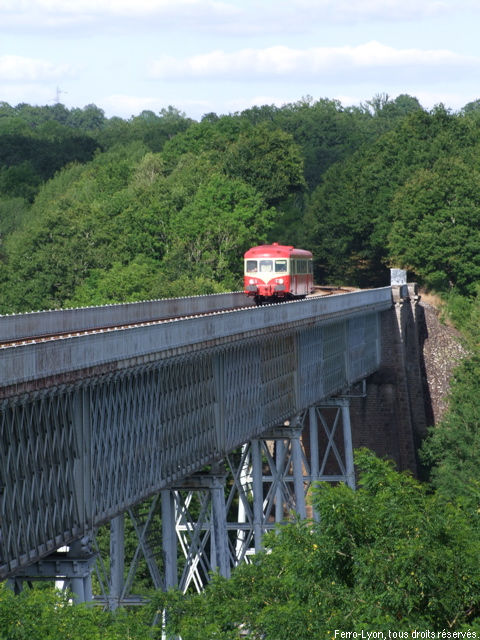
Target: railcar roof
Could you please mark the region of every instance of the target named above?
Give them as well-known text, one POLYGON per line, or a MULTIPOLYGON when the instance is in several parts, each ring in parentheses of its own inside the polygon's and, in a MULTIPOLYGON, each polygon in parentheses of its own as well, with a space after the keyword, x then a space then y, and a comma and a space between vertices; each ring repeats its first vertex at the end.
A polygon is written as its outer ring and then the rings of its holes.
POLYGON ((251 248, 244 255, 245 258, 263 257, 289 257, 312 258, 312 253, 309 251, 297 248, 290 245, 281 245, 277 243, 275 243, 268 245, 262 245, 251 248))

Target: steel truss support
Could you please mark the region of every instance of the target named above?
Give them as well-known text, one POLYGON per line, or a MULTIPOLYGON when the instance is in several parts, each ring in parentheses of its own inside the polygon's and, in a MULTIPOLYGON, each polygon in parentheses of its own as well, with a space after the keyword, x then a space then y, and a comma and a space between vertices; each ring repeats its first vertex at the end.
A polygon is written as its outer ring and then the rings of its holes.
POLYGON ((226 471, 222 463, 213 463, 209 473, 191 476, 180 483, 175 488, 164 490, 150 501, 127 511, 128 519, 122 514, 110 522, 110 563, 104 562, 101 557, 97 563, 97 574, 103 595, 95 600, 112 610, 123 605, 142 604, 143 598, 131 595, 134 580, 142 555, 146 562, 154 588, 165 589, 178 586, 185 591, 190 587, 201 590, 208 581, 210 573, 217 570, 222 575, 229 577, 231 564, 228 547, 225 490, 226 471), (127 524, 135 530, 138 542, 135 552, 128 566, 125 560, 125 529, 127 524), (179 547, 185 559, 180 577, 178 573, 179 547))
POLYGON ((92 570, 95 563, 96 554, 92 552, 89 538, 85 538, 76 541, 63 551, 59 550, 42 560, 27 567, 8 580, 8 584, 18 593, 23 589, 24 583, 30 584, 37 581, 55 581, 62 584, 62 589, 71 591, 75 602, 80 603, 92 601, 92 570))
POLYGON ((214 569, 228 577, 230 569, 261 549, 264 533, 287 520, 295 512, 302 519, 308 516, 306 494, 314 481, 343 482, 355 489, 352 440, 348 397, 332 399, 299 414, 294 419, 267 432, 227 455, 222 465, 218 463, 212 466, 210 473, 191 477, 171 490, 164 492, 163 531, 166 568, 171 566, 168 585, 177 584, 184 592, 190 588, 202 590, 214 569), (175 582, 177 557, 170 528, 174 519, 176 535, 184 560, 182 575, 175 582))
MULTIPOLYGON (((94 597, 96 601, 113 610, 120 606, 144 604, 144 597, 131 595, 132 587, 142 556, 145 561, 149 572, 152 585, 155 589, 164 589, 175 585, 168 582, 168 567, 163 562, 164 551, 162 547, 159 519, 163 495, 157 494, 149 501, 142 503, 113 519, 110 523, 110 544, 109 569, 99 553, 96 568, 96 572, 102 595, 94 597), (125 530, 126 526, 134 530, 137 540, 137 545, 127 567, 125 555, 125 530)), ((172 554, 164 554, 168 557, 172 554)), ((165 509, 165 519, 167 514, 165 509)))
MULTIPOLYGON (((125 605, 142 603, 142 598, 130 595, 141 558, 145 559, 151 578, 152 586, 158 589, 178 587, 185 592, 190 589, 201 591, 209 580, 211 573, 217 571, 228 578, 231 569, 261 549, 264 533, 287 521, 295 512, 302 520, 309 515, 318 516, 307 508, 306 495, 313 481, 342 482, 355 489, 352 441, 348 397, 329 399, 314 406, 229 453, 222 461, 213 463, 208 471, 191 476, 112 520, 110 524, 110 563, 105 563, 97 552, 97 576, 103 595, 95 599, 112 609, 125 605), (125 563, 125 529, 127 525, 136 532, 137 545, 129 564, 125 563)), ((90 573, 93 562, 93 554, 81 564, 76 558, 72 565, 77 573, 62 568, 62 575, 70 580, 69 585, 80 601, 91 599, 90 573)), ((16 580, 39 579, 32 576, 49 563, 45 561, 34 565, 35 569, 16 580)), ((60 575, 51 568, 50 578, 60 575)))
POLYGON ((349 407, 350 401, 348 397, 329 399, 320 405, 309 408, 310 436, 313 441, 312 451, 323 451, 323 458, 312 458, 312 463, 315 462, 315 466, 312 465, 311 481, 344 482, 351 488, 355 490, 355 479, 352 438, 349 407), (316 438, 320 438, 320 442, 315 442, 316 438), (341 433, 339 426, 341 422, 341 433))

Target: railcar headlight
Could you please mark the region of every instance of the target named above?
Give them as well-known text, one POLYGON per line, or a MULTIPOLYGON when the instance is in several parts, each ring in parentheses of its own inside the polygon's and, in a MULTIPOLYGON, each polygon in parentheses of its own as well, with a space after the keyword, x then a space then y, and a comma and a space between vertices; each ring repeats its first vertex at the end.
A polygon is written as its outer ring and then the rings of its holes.
POLYGON ((250 279, 249 282, 249 284, 255 284, 255 280, 254 279, 250 279))
POLYGON ((282 284, 284 283, 284 279, 282 278, 278 278, 277 281, 277 283, 282 284))

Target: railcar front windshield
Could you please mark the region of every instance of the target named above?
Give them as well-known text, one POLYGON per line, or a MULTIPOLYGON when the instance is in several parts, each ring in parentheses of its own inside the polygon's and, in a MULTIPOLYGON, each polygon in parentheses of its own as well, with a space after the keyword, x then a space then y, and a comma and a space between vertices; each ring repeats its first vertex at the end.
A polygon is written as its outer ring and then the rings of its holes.
POLYGON ((278 273, 288 273, 288 259, 262 259, 258 260, 252 259, 247 259, 245 262, 245 273, 250 274, 259 272, 262 273, 269 273, 273 272, 278 273))
POLYGON ((263 259, 259 261, 259 271, 263 273, 273 272, 273 261, 270 259, 263 259))

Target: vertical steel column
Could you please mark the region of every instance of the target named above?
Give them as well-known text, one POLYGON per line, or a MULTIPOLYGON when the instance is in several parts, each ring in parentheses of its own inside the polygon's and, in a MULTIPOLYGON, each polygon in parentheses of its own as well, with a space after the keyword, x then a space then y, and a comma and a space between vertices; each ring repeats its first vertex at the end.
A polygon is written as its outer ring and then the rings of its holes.
POLYGON ((309 424, 310 446, 310 473, 312 481, 318 480, 320 467, 319 460, 318 424, 317 415, 315 406, 309 407, 309 424))
MULTIPOLYGON (((241 468, 239 476, 238 497, 238 523, 243 524, 247 522, 247 511, 245 506, 246 496, 250 482, 250 472, 249 468, 250 458, 250 454, 249 443, 242 444, 241 464, 241 468)), ((237 532, 235 552, 235 558, 237 559, 241 557, 246 537, 246 531, 242 529, 238 529, 237 532)), ((235 477, 233 469, 232 472, 235 477)))
POLYGON ((166 489, 161 492, 162 506, 162 540, 164 560, 165 590, 178 586, 177 560, 177 545, 176 530, 175 503, 173 491, 166 489))
POLYGON ((213 463, 211 472, 213 477, 211 492, 212 514, 211 524, 212 524, 211 540, 213 541, 214 552, 211 559, 212 568, 217 568, 220 574, 225 577, 230 577, 230 569, 227 526, 227 516, 225 502, 225 470, 220 463, 213 463))
POLYGON ((110 610, 115 610, 120 604, 124 582, 125 551, 124 538, 124 514, 111 519, 110 528, 110 592, 108 597, 110 610))
MULTIPOLYGON (((75 597, 75 601, 79 603, 84 603, 93 600, 91 573, 89 570, 88 575, 72 576, 70 580, 70 588, 75 597)), ((85 558, 85 543, 88 542, 88 538, 75 541, 71 544, 67 555, 73 558, 85 558)))
POLYGON ((345 454, 346 483, 351 489, 355 489, 355 477, 354 464, 353 451, 351 427, 350 416, 350 410, 349 412, 350 404, 346 398, 342 403, 341 407, 345 454))
POLYGON ((300 440, 301 430, 298 430, 291 440, 293 475, 296 509, 301 519, 306 519, 305 489, 304 487, 303 470, 302 449, 300 440))
POLYGON ((260 551, 262 547, 263 527, 262 529, 263 513, 263 475, 261 451, 261 441, 257 439, 251 441, 252 465, 252 477, 253 507, 254 543, 256 553, 260 551))
POLYGON ((284 518, 284 504, 285 498, 283 488, 282 490, 283 484, 280 480, 285 462, 285 447, 283 439, 280 439, 275 442, 276 452, 276 470, 277 474, 276 478, 277 484, 275 499, 275 523, 281 523, 284 518))
POLYGON ((75 599, 75 603, 86 603, 85 587, 83 578, 79 577, 80 578, 72 578, 70 582, 70 587, 75 599))
POLYGON ((84 592, 85 602, 91 602, 93 599, 92 581, 91 573, 91 571, 88 576, 83 579, 84 581, 84 592))
MULTIPOLYGON (((318 423, 316 407, 313 406, 309 408, 309 424, 310 446, 310 468, 311 482, 315 482, 318 481, 320 468, 319 453, 318 423)), ((312 511, 313 513, 313 518, 315 521, 319 521, 319 515, 313 507, 312 511)))

